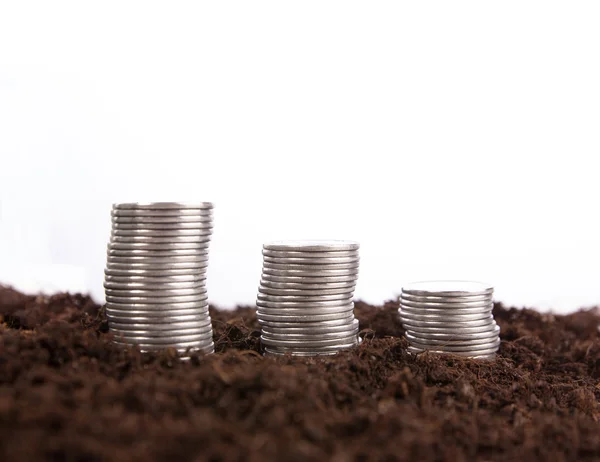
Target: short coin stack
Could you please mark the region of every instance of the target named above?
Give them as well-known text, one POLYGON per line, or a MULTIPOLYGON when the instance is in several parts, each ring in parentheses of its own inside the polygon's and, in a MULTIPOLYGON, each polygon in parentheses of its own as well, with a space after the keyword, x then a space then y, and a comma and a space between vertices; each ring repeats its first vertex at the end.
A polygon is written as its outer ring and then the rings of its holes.
POLYGON ((291 241, 265 244, 263 248, 263 268, 257 303, 257 315, 262 331, 261 339, 266 354, 279 355, 290 354, 298 356, 329 355, 337 353, 341 349, 350 348, 358 344, 358 321, 354 317, 353 297, 359 269, 358 243, 343 241, 291 241))
POLYGON ((493 301, 493 287, 480 283, 464 281, 433 281, 413 283, 403 288, 400 300, 399 316, 410 345, 409 351, 413 353, 428 351, 438 353, 445 353, 474 358, 489 359, 494 358, 500 344, 499 334, 500 330, 492 315, 493 301))
POLYGON ((214 352, 211 321, 209 314, 205 282, 208 263, 208 248, 213 226, 212 203, 189 204, 162 202, 158 203, 137 203, 117 204, 113 206, 111 239, 108 248, 105 276, 106 311, 110 330, 118 344, 138 345, 143 352, 171 347, 181 352, 193 351, 214 352))

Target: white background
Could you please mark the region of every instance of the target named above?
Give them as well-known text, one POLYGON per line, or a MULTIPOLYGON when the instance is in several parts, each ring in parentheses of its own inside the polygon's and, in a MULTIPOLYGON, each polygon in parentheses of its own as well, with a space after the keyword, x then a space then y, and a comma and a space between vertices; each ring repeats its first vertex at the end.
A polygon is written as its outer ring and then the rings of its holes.
POLYGON ((20 0, 0 2, 0 280, 27 291, 88 290, 100 301, 111 202, 137 200, 214 200, 216 220, 208 282, 211 300, 224 307, 253 302, 260 274, 262 242, 272 239, 303 238, 350 238, 361 242, 361 276, 356 295, 377 304, 396 295, 404 283, 419 279, 464 278, 489 281, 497 287, 497 298, 511 304, 564 311, 600 302, 598 179, 597 161, 600 147, 600 4, 596 1, 444 1, 438 2, 320 1, 32 2, 20 0))

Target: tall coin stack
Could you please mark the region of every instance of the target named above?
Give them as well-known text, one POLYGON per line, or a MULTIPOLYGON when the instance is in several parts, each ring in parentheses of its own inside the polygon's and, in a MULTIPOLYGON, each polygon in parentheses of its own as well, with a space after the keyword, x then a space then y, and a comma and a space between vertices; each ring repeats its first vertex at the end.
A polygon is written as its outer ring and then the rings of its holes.
POLYGON ((212 203, 190 204, 161 202, 156 203, 127 203, 114 205, 112 212, 112 231, 108 249, 105 276, 106 312, 111 333, 115 334, 114 341, 119 344, 138 345, 143 352, 172 347, 181 352, 192 351, 214 352, 211 321, 208 310, 207 292, 205 285, 209 243, 213 226, 212 203))
POLYGON ((500 342, 499 334, 500 330, 492 315, 493 301, 493 287, 481 283, 464 281, 433 281, 413 283, 403 288, 400 300, 399 316, 409 342, 409 351, 413 353, 428 351, 436 353, 446 353, 480 359, 492 359, 499 348, 500 342))
POLYGON ((354 347, 358 344, 358 321, 354 316, 353 298, 359 267, 358 243, 343 241, 293 241, 266 243, 263 248, 263 267, 257 302, 257 315, 261 328, 261 339, 266 354, 277 355, 290 354, 300 356, 331 355, 342 349, 354 347))

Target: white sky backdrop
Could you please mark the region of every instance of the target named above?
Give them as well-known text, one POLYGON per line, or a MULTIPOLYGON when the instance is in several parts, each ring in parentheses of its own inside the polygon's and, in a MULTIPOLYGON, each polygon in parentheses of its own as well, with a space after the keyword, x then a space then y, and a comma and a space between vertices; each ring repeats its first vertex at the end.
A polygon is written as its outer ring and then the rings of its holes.
POLYGON ((361 241, 361 276, 356 295, 377 304, 398 294, 403 283, 421 279, 464 278, 488 281, 496 285, 497 298, 508 303, 564 311, 600 302, 600 259, 598 161, 600 150, 600 4, 596 1, 447 1, 433 2, 323 1, 31 2, 21 0, 0 2, 0 280, 28 291, 82 290, 100 299, 111 202, 137 200, 213 200, 216 220, 208 284, 211 301, 225 307, 254 301, 261 268, 261 244, 273 238, 346 238, 361 241))

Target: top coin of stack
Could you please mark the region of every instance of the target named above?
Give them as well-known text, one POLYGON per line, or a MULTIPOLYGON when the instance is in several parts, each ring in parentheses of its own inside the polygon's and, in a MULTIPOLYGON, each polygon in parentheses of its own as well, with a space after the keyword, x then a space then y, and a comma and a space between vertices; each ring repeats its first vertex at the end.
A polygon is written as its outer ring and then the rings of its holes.
POLYGON ((358 243, 343 241, 293 241, 266 243, 263 248, 263 268, 257 302, 257 315, 262 331, 261 340, 267 354, 279 355, 288 353, 300 356, 325 355, 334 354, 341 349, 353 347, 358 344, 358 322, 354 317, 353 299, 359 266, 358 243))
POLYGON ((414 283, 403 287, 400 302, 399 316, 410 345, 409 351, 415 353, 427 351, 438 353, 446 353, 474 358, 492 359, 500 346, 499 334, 500 330, 492 315, 493 301, 493 287, 480 283, 464 281, 432 281, 414 283))
POLYGON ((138 203, 114 204, 112 212, 112 232, 107 254, 107 264, 105 275, 106 310, 110 332, 115 333, 115 343, 137 344, 143 352, 172 347, 184 352, 190 349, 212 353, 214 349, 205 282, 208 263, 208 250, 213 226, 212 203, 189 204, 162 202, 158 203, 138 203))

